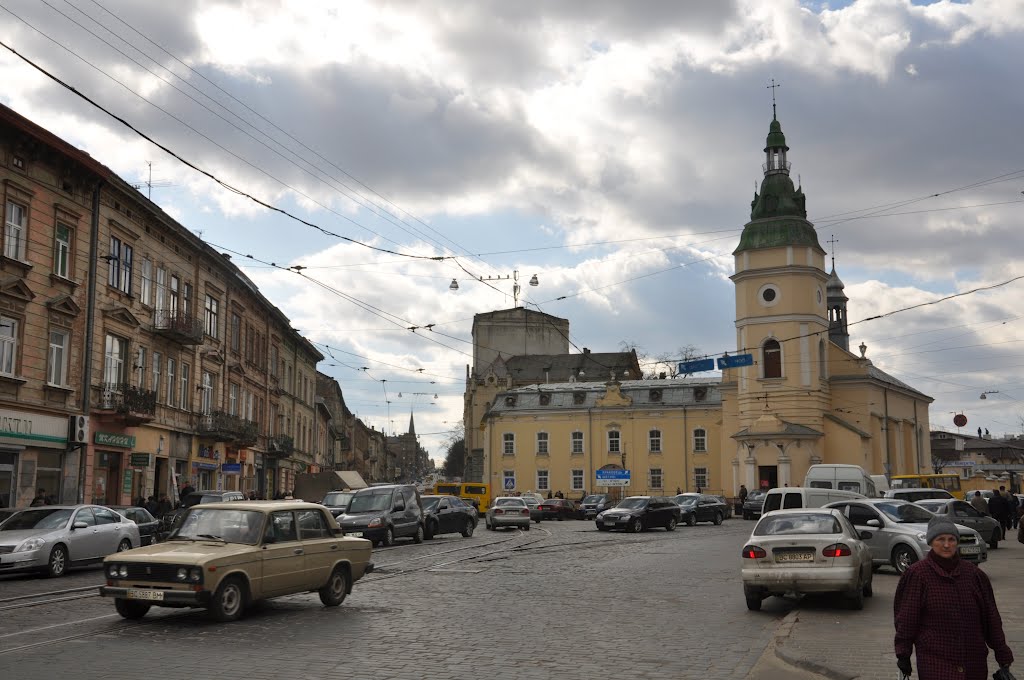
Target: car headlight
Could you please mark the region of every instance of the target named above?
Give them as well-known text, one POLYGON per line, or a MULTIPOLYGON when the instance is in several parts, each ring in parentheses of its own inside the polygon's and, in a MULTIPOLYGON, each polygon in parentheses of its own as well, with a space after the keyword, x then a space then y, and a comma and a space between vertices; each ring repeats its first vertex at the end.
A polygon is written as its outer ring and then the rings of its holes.
POLYGON ((30 538, 21 543, 15 550, 14 552, 23 552, 37 550, 45 544, 45 540, 41 538, 30 538))
POLYGON ((190 581, 195 582, 199 582, 202 576, 202 572, 201 568, 197 567, 192 567, 189 571, 188 577, 190 581))
POLYGON ((118 575, 122 578, 127 578, 128 574, 128 568, 126 564, 121 564, 118 568, 118 575))
POLYGON ((114 564, 110 564, 107 568, 107 573, 108 577, 113 578, 118 578, 118 565, 114 564))
POLYGON ((384 526, 384 517, 377 517, 373 519, 367 524, 368 528, 378 528, 384 526))
POLYGON ((176 578, 181 581, 185 581, 188 577, 188 569, 182 567, 177 570, 176 578))

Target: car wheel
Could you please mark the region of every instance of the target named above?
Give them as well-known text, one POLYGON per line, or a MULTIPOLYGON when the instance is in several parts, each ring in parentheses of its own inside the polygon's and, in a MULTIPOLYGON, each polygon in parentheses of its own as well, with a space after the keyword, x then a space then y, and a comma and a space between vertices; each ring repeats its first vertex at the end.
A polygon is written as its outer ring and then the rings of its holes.
POLYGON ((989 542, 989 548, 994 550, 998 548, 1000 537, 1000 529, 994 530, 989 542))
POLYGON ((472 536, 474 532, 475 526, 472 520, 467 520, 461 534, 463 537, 468 538, 472 536))
POLYGON ((123 552, 132 549, 132 545, 130 539, 123 539, 118 545, 117 552, 123 552))
POLYGON ((640 533, 643 528, 641 520, 639 518, 635 518, 628 524, 628 528, 631 533, 640 533))
POLYGON ((751 518, 750 513, 744 511, 742 516, 744 520, 750 520, 751 518))
POLYGON ((228 577, 218 587, 211 600, 209 608, 210 615, 219 622, 231 622, 240 618, 245 609, 246 591, 242 581, 236 577, 228 577))
POLYGON ((864 597, 873 597, 873 571, 872 571, 864 585, 863 584, 862 593, 864 597))
POLYGON ((670 532, 675 530, 677 523, 677 521, 673 516, 665 526, 666 530, 670 532))
POLYGON ((685 521, 686 525, 691 527, 695 525, 696 521, 695 519, 695 515, 691 514, 689 515, 688 515, 685 521))
POLYGON ((432 522, 427 524, 427 527, 424 533, 424 540, 432 540, 437 532, 437 530, 432 522))
POLYGON ((339 606, 344 600, 348 591, 348 577, 347 573, 343 568, 339 566, 332 572, 326 585, 318 591, 321 602, 326 606, 330 607, 339 606))
POLYGON ((151 605, 141 602, 134 601, 122 598, 115 598, 115 608, 118 614, 125 619, 134 620, 140 619, 144 617, 151 607, 151 605))
POLYGON ((863 586, 859 585, 855 589, 846 594, 847 596, 850 608, 854 610, 862 610, 864 606, 864 602, 865 594, 864 596, 863 586))
POLYGON ((747 608, 751 611, 760 611, 763 599, 761 593, 754 589, 744 588, 744 592, 747 608))
POLYGON ((716 513, 713 521, 715 525, 721 525, 723 521, 723 515, 720 513, 716 513))
POLYGON ((530 526, 528 522, 527 524, 523 526, 523 528, 525 531, 529 531, 530 530, 530 526))
POLYGON ((911 548, 905 545, 899 545, 892 551, 892 564, 898 573, 903 574, 913 564, 917 561, 917 557, 911 548))
POLYGON ((68 553, 66 548, 62 545, 56 545, 51 551, 47 565, 47 573, 49 577, 60 577, 65 574, 68 564, 68 553))
POLYGON ((416 532, 413 537, 414 543, 419 544, 423 543, 424 539, 424 530, 422 525, 417 525, 416 532))
POLYGON ((383 538, 381 541, 381 545, 390 547, 394 545, 394 535, 392 527, 387 527, 383 538))
POLYGON ((540 518, 534 520, 535 523, 538 524, 542 521, 541 520, 540 518))

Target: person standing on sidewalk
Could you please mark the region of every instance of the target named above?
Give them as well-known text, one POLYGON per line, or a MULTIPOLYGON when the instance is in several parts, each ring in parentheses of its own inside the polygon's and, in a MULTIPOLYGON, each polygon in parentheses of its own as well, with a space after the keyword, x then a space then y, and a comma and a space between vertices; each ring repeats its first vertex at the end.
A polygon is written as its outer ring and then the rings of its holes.
POLYGON ((994 650, 1000 668, 1008 668, 1015 659, 1006 642, 992 587, 987 575, 976 566, 959 558, 958 547, 959 533, 954 524, 944 516, 935 516, 928 524, 926 540, 931 549, 924 559, 912 565, 900 579, 894 599, 895 651, 898 669, 907 677, 912 673, 911 654, 915 650, 920 680, 988 680, 987 661, 989 646, 994 650))
POLYGON ((983 514, 988 515, 989 513, 989 508, 988 503, 985 498, 981 495, 981 491, 976 490, 970 500, 970 505, 983 514))

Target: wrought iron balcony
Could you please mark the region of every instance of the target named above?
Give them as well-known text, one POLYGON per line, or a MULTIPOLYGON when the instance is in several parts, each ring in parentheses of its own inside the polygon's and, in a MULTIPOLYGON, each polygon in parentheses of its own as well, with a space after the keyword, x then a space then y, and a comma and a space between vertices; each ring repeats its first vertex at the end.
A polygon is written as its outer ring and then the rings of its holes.
POLYGON ((200 344, 203 340, 203 324, 200 318, 187 314, 179 310, 161 309, 154 312, 154 331, 183 345, 193 345, 200 344))
POLYGON ((292 437, 288 435, 276 435, 268 438, 268 452, 277 454, 290 455, 294 450, 294 441, 292 437))
POLYGON ((258 437, 258 424, 222 411, 212 411, 210 414, 199 414, 196 429, 200 436, 204 436, 218 441, 233 442, 239 447, 245 447, 254 445, 258 437))
POLYGON ((96 403, 96 410, 111 412, 123 416, 127 425, 136 425, 151 421, 156 417, 156 391, 143 389, 126 383, 105 383, 98 386, 99 398, 96 403))

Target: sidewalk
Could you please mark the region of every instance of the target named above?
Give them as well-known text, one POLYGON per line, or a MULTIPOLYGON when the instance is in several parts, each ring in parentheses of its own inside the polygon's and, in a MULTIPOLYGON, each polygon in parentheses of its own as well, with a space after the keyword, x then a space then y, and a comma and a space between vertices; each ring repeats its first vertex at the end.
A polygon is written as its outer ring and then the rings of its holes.
MULTIPOLYGON (((875 573, 873 584, 874 597, 867 599, 863 611, 843 609, 843 602, 833 598, 804 598, 796 609, 785 618, 777 634, 775 652, 778 657, 790 664, 836 680, 892 680, 898 673, 893 652, 893 599, 899 577, 890 567, 875 573)), ((981 566, 991 580, 1008 642, 1017 659, 1013 671, 1024 667, 1024 610, 1020 603, 1024 602, 1024 546, 1016 541, 1016 531, 1009 531, 1007 541, 1001 542, 998 549, 989 551, 989 560, 981 566)), ((990 651, 989 660, 989 675, 998 668, 990 651)))

